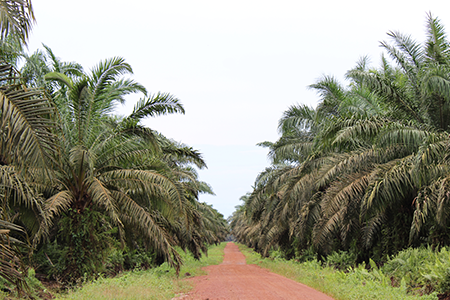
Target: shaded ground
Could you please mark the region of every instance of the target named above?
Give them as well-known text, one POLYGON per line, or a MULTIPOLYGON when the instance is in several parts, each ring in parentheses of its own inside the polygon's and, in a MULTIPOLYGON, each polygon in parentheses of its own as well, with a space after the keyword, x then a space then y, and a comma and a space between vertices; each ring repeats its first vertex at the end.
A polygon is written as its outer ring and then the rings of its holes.
POLYGON ((213 300, 254 299, 262 300, 275 299, 321 300, 332 300, 334 299, 307 286, 284 277, 270 272, 255 265, 247 265, 244 256, 235 244, 230 242, 226 245, 223 263, 219 265, 209 266, 204 269, 208 272, 208 275, 192 278, 195 285, 194 290, 188 294, 174 299, 181 300, 213 300))

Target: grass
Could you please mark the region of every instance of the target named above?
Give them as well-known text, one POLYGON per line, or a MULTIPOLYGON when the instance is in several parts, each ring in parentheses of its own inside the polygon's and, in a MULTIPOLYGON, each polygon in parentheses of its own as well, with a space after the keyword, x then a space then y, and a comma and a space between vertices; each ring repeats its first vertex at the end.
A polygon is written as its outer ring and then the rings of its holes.
POLYGON ((271 259, 261 258, 261 256, 250 249, 243 245, 239 245, 240 250, 246 257, 248 264, 256 264, 273 272, 286 277, 305 284, 330 296, 337 300, 371 300, 375 299, 392 300, 434 300, 438 299, 436 294, 422 296, 408 295, 404 284, 396 288, 392 287, 390 279, 377 269, 374 269, 370 272, 362 267, 348 270, 348 272, 337 271, 329 267, 323 267, 317 261, 313 261, 302 263, 280 259, 271 259))
MULTIPOLYGON (((121 299, 128 300, 155 299, 159 300, 166 299, 171 299, 179 294, 185 293, 192 289, 192 285, 188 281, 182 280, 190 276, 198 276, 207 274, 201 269, 206 266, 220 264, 223 259, 224 248, 227 243, 222 243, 217 246, 211 246, 208 251, 208 256, 204 256, 199 260, 195 260, 191 255, 181 251, 184 260, 184 264, 181 268, 179 277, 177 277, 173 268, 171 268, 165 263, 156 268, 145 270, 138 270, 125 272, 113 278, 100 278, 96 280, 88 282, 63 294, 53 294, 58 299, 75 299, 79 300, 104 299, 121 299), (187 277, 185 273, 189 273, 187 277)), ((0 292, 0 299, 18 299, 4 293, 0 292)))

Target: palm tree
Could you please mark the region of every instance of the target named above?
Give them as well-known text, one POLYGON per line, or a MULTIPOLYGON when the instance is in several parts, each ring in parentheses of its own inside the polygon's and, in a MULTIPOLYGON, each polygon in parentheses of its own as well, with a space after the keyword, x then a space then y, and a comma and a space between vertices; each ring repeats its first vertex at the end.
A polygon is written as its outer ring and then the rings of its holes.
POLYGON ((86 272, 100 270, 109 241, 115 244, 115 229, 118 229, 118 237, 125 242, 144 241, 145 246, 179 270, 181 259, 174 246, 179 246, 192 252, 198 258, 206 250, 205 243, 217 242, 225 237, 227 227, 222 215, 210 207, 197 201, 198 193, 213 193, 206 183, 199 181, 192 164, 201 169, 206 166, 200 154, 191 148, 173 142, 139 123, 145 117, 185 112, 179 100, 169 94, 160 93, 148 96, 144 86, 122 76, 132 73, 131 68, 121 57, 103 61, 87 75, 78 64, 61 62, 46 45, 45 52, 38 51, 31 56, 24 55, 21 50, 34 20, 30 1, 1 1, 2 55, 14 64, 21 55, 27 59, 23 70, 24 78, 7 63, 0 64, 0 140, 1 214, 2 218, 1 245, 7 253, 11 253, 8 259, 0 261, 0 275, 20 285, 18 272, 11 272, 10 260, 18 255, 4 242, 13 239, 8 228, 15 222, 24 226, 26 234, 34 237, 35 245, 44 236, 65 246, 62 259, 67 280, 75 279, 86 272), (141 92, 144 96, 129 116, 118 118, 111 115, 113 108, 124 101, 127 94, 141 92), (15 50, 2 40, 13 32, 20 38, 19 47, 15 50), (19 206, 22 212, 13 216, 9 213, 19 206), (45 89, 45 93, 35 87, 45 89))
POLYGON ((321 100, 317 108, 311 109, 300 105, 289 108, 280 121, 282 137, 275 143, 262 143, 270 147, 274 165, 259 175, 256 186, 245 207, 247 229, 243 239, 249 242, 249 236, 260 235, 258 247, 265 253, 273 247, 287 248, 291 252, 294 244, 303 248, 312 245, 321 253, 352 247, 364 257, 375 247, 379 253, 390 254, 412 243, 418 243, 425 240, 435 245, 448 243, 447 220, 449 213, 447 181, 449 169, 447 152, 449 143, 448 124, 448 83, 448 43, 439 20, 428 14, 427 19, 428 40, 423 47, 408 36, 395 32, 388 33, 394 44, 381 43, 396 66, 383 56, 381 68, 372 70, 367 67, 367 58, 363 58, 347 75, 351 83, 345 89, 331 77, 324 77, 311 87, 319 92, 321 100))
POLYGON ((6 63, 0 63, 0 70, 0 218, 2 229, 0 245, 7 256, 0 261, 1 276, 13 282, 19 290, 24 288, 24 282, 17 270, 11 267, 22 256, 17 247, 9 247, 9 241, 14 240, 16 244, 20 244, 19 240, 24 241, 31 239, 36 244, 49 228, 49 218, 44 210, 43 199, 37 192, 32 180, 37 176, 47 179, 49 175, 48 169, 54 162, 56 139, 53 131, 55 127, 53 120, 55 110, 51 103, 44 95, 41 90, 27 88, 21 83, 19 74, 12 66, 6 63), (17 236, 17 232, 23 232, 24 236, 17 236), (9 231, 10 227, 14 227, 15 231, 9 231))
POLYGON ((122 74, 132 73, 131 67, 120 57, 101 62, 89 75, 84 75, 75 81, 61 73, 50 73, 47 80, 56 80, 67 89, 68 99, 62 99, 66 93, 57 93, 61 99, 54 99, 58 106, 62 123, 58 133, 60 137, 59 154, 55 169, 55 176, 42 192, 47 196, 46 209, 54 217, 61 216, 62 233, 68 246, 66 269, 67 273, 74 277, 83 275, 80 260, 84 259, 83 265, 98 267, 98 256, 89 256, 89 253, 100 254, 107 248, 98 240, 100 233, 107 231, 108 226, 117 226, 122 232, 125 227, 131 227, 149 240, 156 251, 162 255, 174 267, 179 268, 181 260, 175 249, 176 241, 164 225, 170 218, 175 218, 184 212, 186 200, 182 186, 174 177, 169 167, 159 158, 161 150, 152 131, 139 125, 139 119, 154 114, 163 114, 167 112, 185 112, 177 99, 167 94, 159 94, 140 101, 130 116, 118 121, 108 116, 116 103, 123 102, 125 95, 136 92, 146 93, 145 87, 129 79, 121 79, 122 74))

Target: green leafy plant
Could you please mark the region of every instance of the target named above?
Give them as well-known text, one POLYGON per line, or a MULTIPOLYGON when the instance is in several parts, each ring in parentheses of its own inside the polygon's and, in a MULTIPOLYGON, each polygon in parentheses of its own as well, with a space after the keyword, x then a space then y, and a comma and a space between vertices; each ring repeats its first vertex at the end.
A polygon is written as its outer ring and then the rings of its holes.
POLYGON ((389 259, 382 268, 385 273, 392 277, 394 282, 398 282, 405 281, 409 291, 421 294, 435 291, 441 293, 446 293, 450 292, 450 253, 445 246, 438 251, 431 248, 431 247, 413 248, 404 250, 389 259))
POLYGON ((327 256, 325 263, 329 266, 333 267, 339 270, 345 270, 352 266, 354 266, 356 262, 356 255, 352 252, 339 250, 327 256))

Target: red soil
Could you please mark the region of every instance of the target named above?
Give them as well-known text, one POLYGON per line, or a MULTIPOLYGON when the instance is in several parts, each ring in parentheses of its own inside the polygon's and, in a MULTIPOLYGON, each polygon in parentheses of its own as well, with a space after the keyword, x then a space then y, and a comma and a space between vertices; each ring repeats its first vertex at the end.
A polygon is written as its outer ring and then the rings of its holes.
POLYGON ((224 259, 222 264, 206 267, 207 275, 194 278, 195 287, 193 291, 188 294, 174 299, 193 300, 213 300, 254 299, 262 300, 275 299, 321 300, 332 300, 334 299, 307 286, 284 277, 270 272, 255 265, 247 265, 244 256, 238 249, 237 245, 231 242, 226 245, 224 259))

